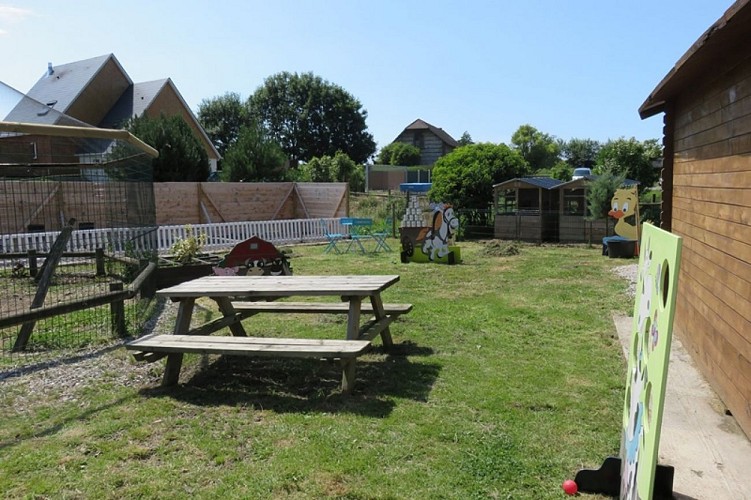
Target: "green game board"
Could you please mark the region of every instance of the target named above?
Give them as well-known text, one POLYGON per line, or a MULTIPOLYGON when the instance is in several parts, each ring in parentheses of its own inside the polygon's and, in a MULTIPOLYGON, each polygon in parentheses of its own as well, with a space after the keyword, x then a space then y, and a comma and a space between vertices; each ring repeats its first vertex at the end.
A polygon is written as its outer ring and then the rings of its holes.
POLYGON ((624 406, 621 457, 621 476, 620 499, 651 499, 654 486, 669 360, 681 251, 681 238, 645 223, 642 230, 638 277, 631 340, 629 351, 625 401, 624 406))

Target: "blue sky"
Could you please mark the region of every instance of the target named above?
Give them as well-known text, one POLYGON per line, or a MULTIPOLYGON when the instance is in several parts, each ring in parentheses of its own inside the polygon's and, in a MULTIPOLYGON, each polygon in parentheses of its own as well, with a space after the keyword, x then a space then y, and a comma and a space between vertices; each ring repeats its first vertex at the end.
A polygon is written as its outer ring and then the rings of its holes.
POLYGON ((419 118, 443 129, 457 139, 467 130, 476 142, 510 143, 513 132, 524 123, 561 139, 586 138, 601 141, 622 137, 661 138, 662 118, 639 119, 637 110, 657 84, 704 31, 730 7, 732 0, 509 0, 452 2, 440 0, 272 0, 208 1, 138 0, 118 1, 0 0, 0 81, 26 93, 52 62, 54 66, 113 52, 135 82, 171 77, 194 112, 201 101, 233 91, 246 98, 269 76, 280 71, 311 72, 344 88, 359 100, 368 113, 367 125, 380 148, 393 140, 406 125, 419 118))

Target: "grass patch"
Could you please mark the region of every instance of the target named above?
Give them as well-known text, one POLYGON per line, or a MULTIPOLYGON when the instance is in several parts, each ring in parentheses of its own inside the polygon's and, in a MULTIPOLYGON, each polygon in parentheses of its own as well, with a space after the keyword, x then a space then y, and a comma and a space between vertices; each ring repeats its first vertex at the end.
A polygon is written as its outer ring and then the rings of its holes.
MULTIPOLYGON (((339 393, 340 371, 338 363, 310 360, 187 357, 180 386, 165 391, 155 385, 109 383, 106 371, 95 384, 81 387, 71 401, 59 401, 55 391, 33 398, 6 382, 0 398, 0 489, 7 498, 44 497, 122 498, 126 497, 331 498, 562 498, 560 483, 582 467, 597 467, 605 456, 616 454, 624 383, 624 364, 610 313, 629 313, 633 303, 625 294, 626 284, 609 270, 619 262, 602 257, 598 248, 518 245, 518 253, 495 255, 483 243, 462 243, 463 265, 400 264, 398 253, 323 255, 321 246, 295 247, 293 261, 295 274, 399 274, 402 280, 384 293, 384 302, 413 302, 414 310, 391 326, 396 348, 388 353, 378 347, 359 361, 355 392, 347 398, 339 393)), ((249 334, 342 338, 345 326, 343 318, 308 315, 261 315, 245 320, 249 334)), ((212 303, 200 301, 198 315, 203 321, 217 314, 212 303)), ((106 356, 128 356, 121 349, 106 356)))

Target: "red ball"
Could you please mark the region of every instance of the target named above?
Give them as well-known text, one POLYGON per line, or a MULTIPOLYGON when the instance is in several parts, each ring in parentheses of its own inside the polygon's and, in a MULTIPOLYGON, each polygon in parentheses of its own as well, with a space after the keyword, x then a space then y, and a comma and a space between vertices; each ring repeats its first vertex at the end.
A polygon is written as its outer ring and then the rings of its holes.
POLYGON ((575 495, 578 491, 578 487, 575 481, 568 479, 570 480, 565 480, 562 485, 562 487, 565 493, 569 495, 575 495))

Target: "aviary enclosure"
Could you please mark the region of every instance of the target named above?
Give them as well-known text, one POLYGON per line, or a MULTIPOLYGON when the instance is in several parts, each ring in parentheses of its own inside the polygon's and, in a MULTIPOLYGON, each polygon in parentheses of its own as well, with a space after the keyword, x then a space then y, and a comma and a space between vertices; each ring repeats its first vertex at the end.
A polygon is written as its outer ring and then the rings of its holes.
MULTIPOLYGON (((156 226, 150 162, 156 152, 124 131, 109 131, 83 126, 60 115, 49 117, 51 125, 0 122, 0 375, 28 365, 59 357, 65 352, 110 343, 115 337, 131 335, 141 328, 149 306, 149 276, 155 267, 152 237, 156 226)), ((45 116, 53 113, 48 107, 22 96, 11 103, 12 110, 27 107, 45 116)))

